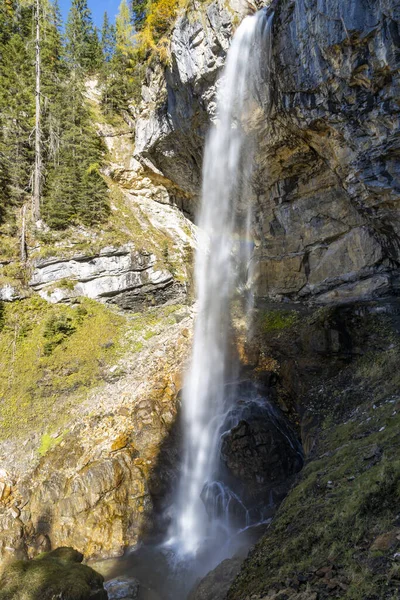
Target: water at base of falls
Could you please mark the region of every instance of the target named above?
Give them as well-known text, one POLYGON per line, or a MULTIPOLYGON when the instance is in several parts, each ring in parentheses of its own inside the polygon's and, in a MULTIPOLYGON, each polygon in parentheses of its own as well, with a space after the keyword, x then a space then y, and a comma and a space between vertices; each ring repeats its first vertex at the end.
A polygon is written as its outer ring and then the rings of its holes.
POLYGON ((191 363, 184 386, 182 408, 183 432, 183 457, 178 488, 171 510, 171 524, 166 545, 171 548, 179 561, 199 560, 204 555, 209 568, 227 556, 226 544, 236 530, 249 525, 249 515, 239 496, 226 483, 219 480, 219 459, 222 433, 227 416, 235 402, 234 388, 227 394, 226 382, 235 375, 237 368, 229 355, 231 328, 230 307, 239 284, 239 276, 247 271, 251 248, 249 209, 245 209, 252 168, 252 134, 248 133, 250 117, 259 100, 259 88, 266 85, 270 57, 272 16, 264 9, 253 16, 246 17, 235 33, 220 82, 216 125, 212 128, 206 144, 203 168, 202 200, 198 224, 203 236, 197 252, 195 272, 198 306, 191 363))

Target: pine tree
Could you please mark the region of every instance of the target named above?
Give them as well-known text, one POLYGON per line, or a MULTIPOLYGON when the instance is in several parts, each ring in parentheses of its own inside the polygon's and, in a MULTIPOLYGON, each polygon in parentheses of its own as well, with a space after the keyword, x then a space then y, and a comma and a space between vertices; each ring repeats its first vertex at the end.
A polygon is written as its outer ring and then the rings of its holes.
POLYGON ((90 119, 90 114, 85 102, 83 91, 83 83, 76 75, 72 75, 71 80, 66 81, 62 96, 61 117, 64 125, 61 134, 58 162, 50 170, 48 179, 44 210, 45 218, 50 227, 58 229, 63 229, 72 224, 82 223, 86 225, 91 225, 103 221, 109 213, 109 207, 107 195, 107 187, 100 173, 100 166, 102 162, 104 147, 93 126, 90 119))
POLYGON ((118 13, 116 17, 116 52, 127 60, 131 59, 134 50, 135 36, 135 31, 132 22, 131 14, 127 0, 122 0, 120 4, 118 13))
POLYGON ((35 0, 34 11, 35 37, 35 140, 34 163, 33 187, 32 191, 33 213, 35 221, 39 221, 41 214, 42 169, 43 171, 42 160, 41 109, 41 36, 42 29, 41 26, 41 9, 40 0, 35 0))
POLYGON ((114 55, 116 47, 116 35, 115 26, 110 23, 107 12, 104 12, 103 23, 101 33, 101 43, 103 58, 106 65, 110 63, 114 55))
POLYGON ((7 165, 9 197, 12 202, 21 202, 30 194, 34 155, 33 151, 34 113, 35 102, 34 93, 34 71, 32 67, 34 60, 32 41, 32 7, 26 6, 18 6, 13 3, 7 3, 6 8, 1 14, 2 23, 0 38, 0 108, 2 131, 2 152, 7 165))
POLYGON ((137 60, 136 37, 135 31, 133 25, 129 6, 126 0, 122 0, 116 20, 116 48, 110 63, 110 69, 111 75, 109 76, 103 91, 103 109, 106 111, 113 111, 120 112, 127 109, 132 101, 139 97, 142 77, 143 65, 137 60))
POLYGON ((2 134, 2 124, 0 120, 0 225, 4 220, 6 216, 11 203, 11 196, 9 186, 9 181, 10 179, 8 171, 8 163, 7 156, 2 134))
POLYGON ((143 29, 145 22, 149 0, 131 0, 131 4, 132 20, 136 31, 139 31, 143 29))
POLYGON ((77 72, 89 73, 98 67, 99 49, 99 43, 97 31, 93 25, 92 16, 87 4, 87 0, 72 0, 72 4, 70 9, 66 26, 66 56, 71 69, 77 72))

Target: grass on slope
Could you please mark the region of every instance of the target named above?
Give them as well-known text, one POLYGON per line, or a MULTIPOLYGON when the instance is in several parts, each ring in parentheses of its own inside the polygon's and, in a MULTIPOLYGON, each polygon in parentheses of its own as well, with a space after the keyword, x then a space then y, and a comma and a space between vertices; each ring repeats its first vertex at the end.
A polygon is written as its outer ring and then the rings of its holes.
POLYGON ((89 300, 82 300, 78 306, 52 305, 36 296, 24 301, 1 305, 0 318, 0 439, 22 435, 30 430, 35 430, 45 423, 54 409, 58 410, 57 403, 61 396, 85 391, 101 378, 106 367, 116 356, 120 334, 124 320, 122 316, 99 304, 89 300))
POLYGON ((318 568, 334 564, 346 584, 345 588, 333 592, 333 597, 349 600, 396 598, 400 584, 400 564, 393 559, 396 548, 377 549, 370 546, 380 536, 400 529, 398 513, 400 505, 400 376, 398 369, 400 351, 397 346, 381 356, 366 356, 361 359, 350 381, 332 381, 330 386, 320 392, 333 398, 335 391, 337 396, 335 401, 354 408, 343 422, 337 423, 335 414, 327 415, 318 448, 318 457, 305 466, 296 485, 281 506, 271 529, 255 547, 229 594, 229 599, 242 600, 255 594, 257 598, 272 589, 283 589, 300 574, 308 580, 308 589, 315 590, 314 574, 318 568))
POLYGON ((48 449, 61 441, 67 425, 70 410, 85 399, 89 390, 95 387, 104 379, 121 377, 125 368, 119 364, 119 360, 142 350, 151 339, 176 322, 172 313, 180 309, 181 305, 170 305, 149 309, 143 313, 121 314, 111 308, 88 299, 82 299, 74 306, 49 304, 37 296, 25 300, 11 303, 0 303, 0 441, 11 438, 24 439, 33 432, 38 432, 41 436, 39 452, 42 456, 48 449))

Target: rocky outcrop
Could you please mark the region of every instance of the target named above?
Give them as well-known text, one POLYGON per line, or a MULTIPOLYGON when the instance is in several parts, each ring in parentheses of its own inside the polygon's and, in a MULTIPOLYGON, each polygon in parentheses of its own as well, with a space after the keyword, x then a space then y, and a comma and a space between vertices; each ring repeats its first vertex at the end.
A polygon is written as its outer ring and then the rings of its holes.
POLYGON ((54 600, 61 598, 68 600, 107 600, 107 593, 103 586, 104 580, 102 576, 86 565, 82 565, 83 555, 72 548, 61 547, 51 552, 47 553, 31 561, 16 561, 7 566, 0 579, 0 600, 54 600))
POLYGON ((197 584, 190 594, 188 600, 224 600, 231 585, 239 572, 243 559, 239 557, 240 558, 226 559, 221 563, 197 584))
POLYGON ((151 176, 163 175, 174 182, 181 191, 175 201, 188 215, 194 216, 201 183, 201 169, 204 141, 211 118, 216 114, 216 80, 223 64, 233 30, 233 22, 241 19, 248 9, 248 4, 236 0, 226 5, 221 1, 215 1, 205 7, 195 0, 190 10, 178 18, 171 37, 171 64, 165 69, 157 63, 148 71, 146 82, 142 90, 143 103, 136 123, 135 146, 135 156, 151 176))
POLYGON ((139 586, 138 582, 134 579, 125 577, 120 577, 109 581, 105 584, 105 588, 107 592, 108 596, 108 600, 135 600, 138 596, 139 590, 139 586))
POLYGON ((260 311, 256 335, 260 344, 258 360, 265 365, 265 357, 272 356, 276 361, 269 376, 264 372, 275 389, 274 397, 285 413, 298 423, 306 456, 305 464, 265 534, 251 551, 227 596, 229 600, 305 599, 324 600, 335 598, 342 600, 358 595, 364 598, 383 599, 398 595, 399 581, 391 575, 400 542, 397 538, 398 521, 397 498, 400 478, 398 438, 400 381, 398 375, 400 305, 397 299, 319 308, 307 308, 298 303, 287 309, 268 306, 260 311), (355 576, 361 568, 363 572, 362 581, 355 576))
POLYGON ((235 477, 249 485, 274 484, 282 482, 301 469, 303 462, 302 450, 293 432, 291 432, 283 416, 279 415, 277 410, 272 407, 269 419, 267 410, 254 410, 252 415, 246 420, 242 420, 224 436, 221 450, 222 458, 229 470, 235 477))
POLYGON ((142 351, 127 353, 115 367, 108 382, 95 387, 87 397, 71 407, 64 424, 65 429, 55 433, 57 440, 40 458, 35 451, 38 436, 23 441, 7 440, 0 445, 0 460, 7 470, 0 471, 0 562, 9 557, 31 558, 42 552, 61 545, 71 545, 90 558, 104 558, 121 555, 126 547, 137 544, 153 527, 159 496, 165 494, 165 485, 171 485, 175 478, 176 460, 167 443, 178 409, 177 395, 181 385, 181 377, 190 348, 190 331, 192 323, 190 312, 181 310, 174 319, 172 311, 164 328, 148 340, 142 351))
MULTIPOLYGON (((255 208, 253 274, 258 296, 276 299, 314 300, 324 304, 377 297, 398 291, 399 238, 400 226, 399 105, 397 100, 399 83, 399 9, 395 0, 373 3, 361 0, 344 3, 338 0, 327 3, 279 0, 272 5, 275 11, 271 63, 271 105, 266 105, 267 94, 260 93, 259 107, 254 110, 254 134, 258 139, 253 191, 255 208)), ((179 18, 172 35, 171 64, 163 73, 159 66, 149 73, 143 96, 148 105, 138 119, 136 151, 141 161, 148 161, 178 184, 195 201, 199 189, 201 157, 205 131, 214 114, 215 79, 223 59, 232 29, 232 19, 222 6, 214 2, 204 12, 195 4, 190 15, 179 18)))
POLYGON ((102 249, 97 256, 77 255, 67 259, 56 257, 41 259, 36 261, 30 285, 33 290, 37 292, 45 299, 51 302, 69 301, 80 296, 113 303, 125 309, 136 309, 143 305, 163 304, 170 299, 178 299, 184 295, 184 288, 174 281, 173 275, 169 271, 157 267, 157 260, 155 256, 144 251, 135 250, 131 243, 118 248, 110 247, 102 249))
POLYGON ((399 238, 400 166, 398 158, 399 136, 399 106, 395 99, 399 82, 398 57, 398 32, 400 13, 396 2, 374 3, 355 0, 346 4, 338 1, 323 4, 283 1, 276 4, 273 47, 273 111, 260 128, 263 138, 258 163, 258 248, 255 255, 260 296, 300 298, 315 298, 320 302, 348 301, 387 294, 398 287, 399 238))

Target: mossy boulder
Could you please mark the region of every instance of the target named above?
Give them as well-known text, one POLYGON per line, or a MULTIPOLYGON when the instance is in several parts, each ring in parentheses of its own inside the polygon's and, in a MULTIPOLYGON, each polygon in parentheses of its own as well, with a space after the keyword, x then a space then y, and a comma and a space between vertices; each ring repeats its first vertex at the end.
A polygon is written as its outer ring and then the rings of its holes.
POLYGON ((62 547, 51 552, 45 553, 30 561, 15 561, 6 566, 0 579, 0 600, 53 600, 61 598, 65 600, 107 600, 108 596, 103 586, 104 580, 102 576, 86 565, 82 565, 83 555, 72 548, 62 547))

